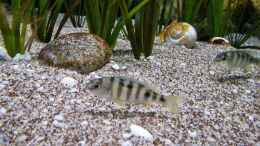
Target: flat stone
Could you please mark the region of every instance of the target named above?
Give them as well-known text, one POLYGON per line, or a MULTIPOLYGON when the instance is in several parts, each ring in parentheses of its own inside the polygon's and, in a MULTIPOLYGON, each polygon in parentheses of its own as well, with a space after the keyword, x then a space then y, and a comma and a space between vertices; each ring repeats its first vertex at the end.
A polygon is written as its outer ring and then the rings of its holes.
POLYGON ((96 35, 91 34, 87 33, 69 33, 59 37, 55 40, 47 44, 41 51, 39 55, 39 58, 43 63, 59 67, 75 70, 81 73, 89 73, 98 69, 102 67, 109 62, 112 54, 112 49, 110 49, 107 43, 101 38, 96 35))
POLYGON ((63 114, 59 114, 54 116, 54 120, 60 121, 64 121, 64 117, 63 114))
POLYGON ((153 136, 149 133, 151 132, 149 132, 145 129, 137 125, 132 124, 130 127, 130 133, 134 136, 141 137, 145 139, 145 140, 152 141, 153 140, 153 136))

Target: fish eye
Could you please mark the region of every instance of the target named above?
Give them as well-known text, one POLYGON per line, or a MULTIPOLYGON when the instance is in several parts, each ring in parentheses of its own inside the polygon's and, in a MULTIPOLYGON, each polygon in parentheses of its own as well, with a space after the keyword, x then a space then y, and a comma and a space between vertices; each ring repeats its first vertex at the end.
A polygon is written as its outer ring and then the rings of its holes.
POLYGON ((93 86, 95 87, 93 88, 98 88, 100 86, 97 84, 93 86))
POLYGON ((218 54, 215 58, 214 60, 218 62, 218 61, 222 61, 225 60, 225 56, 222 52, 221 54, 218 54))
POLYGON ((226 55, 224 53, 222 56, 221 54, 221 59, 224 60, 226 60, 226 55))
POLYGON ((91 80, 88 86, 90 89, 96 89, 100 88, 100 81, 98 80, 91 80))

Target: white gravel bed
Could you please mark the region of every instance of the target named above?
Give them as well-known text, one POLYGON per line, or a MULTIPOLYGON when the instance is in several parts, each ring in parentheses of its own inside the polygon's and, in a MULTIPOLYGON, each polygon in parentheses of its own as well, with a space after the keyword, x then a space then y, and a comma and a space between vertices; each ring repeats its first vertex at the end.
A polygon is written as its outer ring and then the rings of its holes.
MULTIPOLYGON (((8 62, 0 65, 0 145, 110 145, 154 145, 193 144, 203 145, 204 144, 227 145, 237 144, 242 145, 253 145, 260 144, 260 113, 259 94, 256 87, 256 81, 249 79, 239 80, 235 82, 220 82, 212 78, 210 74, 219 72, 215 70, 208 71, 212 57, 223 49, 204 43, 198 43, 198 49, 190 49, 179 47, 155 46, 154 53, 149 59, 135 60, 132 56, 122 54, 118 56, 113 56, 112 61, 99 70, 88 75, 84 75, 73 71, 41 65, 35 60, 29 63, 22 62, 14 63, 8 62), (179 114, 171 114, 157 104, 147 107, 141 105, 127 105, 123 107, 105 99, 92 95, 85 87, 88 80, 96 75, 103 76, 126 76, 151 83, 163 94, 182 96, 185 100, 179 114), (141 126, 153 136, 153 140, 148 140, 143 137, 135 136, 126 136, 132 124, 141 126), (115 70, 111 68, 115 64, 125 65, 128 69, 122 70, 115 70), (74 78, 72 85, 67 85, 63 78, 74 78)), ((129 49, 129 43, 124 40, 119 40, 116 50, 121 49, 129 49)), ((35 44, 34 49, 42 44, 35 44)))

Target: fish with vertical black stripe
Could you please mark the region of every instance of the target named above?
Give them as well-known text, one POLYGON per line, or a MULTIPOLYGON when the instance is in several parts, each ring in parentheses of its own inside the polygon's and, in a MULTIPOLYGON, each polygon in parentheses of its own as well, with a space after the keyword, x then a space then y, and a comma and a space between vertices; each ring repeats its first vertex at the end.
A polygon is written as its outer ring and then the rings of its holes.
POLYGON ((146 84, 143 83, 139 81, 133 79, 122 77, 103 77, 101 78, 93 79, 88 82, 87 87, 94 95, 102 97, 107 97, 113 101, 119 104, 126 103, 145 104, 149 104, 153 102, 154 102, 158 103, 167 108, 170 112, 177 113, 179 105, 182 103, 182 98, 181 98, 177 96, 165 96, 158 93, 152 88, 146 84))
POLYGON ((214 61, 217 62, 222 62, 228 65, 228 67, 232 69, 233 68, 241 68, 243 69, 249 66, 250 65, 254 64, 260 67, 260 50, 250 49, 235 49, 237 50, 226 51, 219 54, 215 57, 214 61))

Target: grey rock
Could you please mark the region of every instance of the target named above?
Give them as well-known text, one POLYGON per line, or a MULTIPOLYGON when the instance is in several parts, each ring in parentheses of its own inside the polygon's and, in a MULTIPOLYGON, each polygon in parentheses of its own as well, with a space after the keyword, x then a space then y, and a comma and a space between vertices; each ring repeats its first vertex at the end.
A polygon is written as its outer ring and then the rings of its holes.
POLYGON ((6 86, 7 85, 1 84, 0 85, 0 91, 4 89, 6 86))
POLYGON ((54 120, 53 123, 54 126, 58 128, 66 128, 68 126, 63 122, 59 122, 61 121, 54 120))
POLYGON ((39 55, 39 59, 44 63, 55 66, 69 69, 77 71, 81 73, 89 73, 98 69, 104 66, 109 61, 112 54, 112 49, 110 49, 106 42, 98 36, 86 33, 71 33, 69 34, 63 35, 46 45, 41 51, 39 55))
POLYGON ((1 107, 0 110, 0 117, 4 116, 6 114, 7 110, 3 107, 1 107))
POLYGON ((124 65, 115 63, 116 64, 114 64, 110 67, 113 67, 111 68, 117 71, 122 70, 126 70, 128 68, 124 65))
POLYGON ((60 121, 64 121, 64 117, 63 114, 57 114, 59 115, 55 115, 54 120, 60 121))
POLYGON ((133 146, 133 144, 129 141, 125 141, 121 143, 121 146, 133 146))

